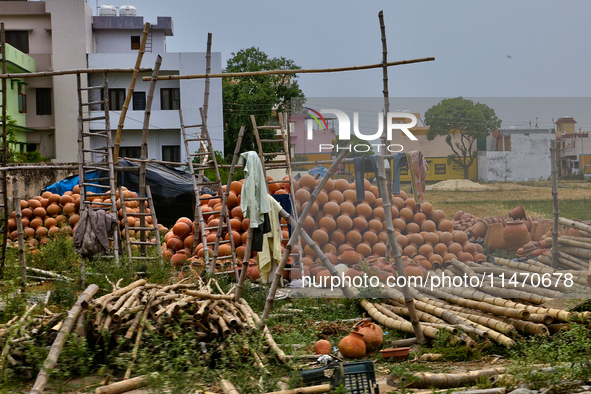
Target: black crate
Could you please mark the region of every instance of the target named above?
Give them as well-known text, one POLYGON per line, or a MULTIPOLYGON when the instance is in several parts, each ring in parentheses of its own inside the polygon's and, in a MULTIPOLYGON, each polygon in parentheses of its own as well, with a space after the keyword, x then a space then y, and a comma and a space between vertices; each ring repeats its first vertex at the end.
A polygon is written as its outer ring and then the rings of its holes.
POLYGON ((338 363, 334 363, 327 366, 311 370, 301 372, 304 386, 309 386, 325 384, 331 384, 332 387, 337 387, 344 383, 348 393, 355 394, 379 394, 379 389, 376 383, 374 367, 372 361, 359 361, 361 362, 338 363))

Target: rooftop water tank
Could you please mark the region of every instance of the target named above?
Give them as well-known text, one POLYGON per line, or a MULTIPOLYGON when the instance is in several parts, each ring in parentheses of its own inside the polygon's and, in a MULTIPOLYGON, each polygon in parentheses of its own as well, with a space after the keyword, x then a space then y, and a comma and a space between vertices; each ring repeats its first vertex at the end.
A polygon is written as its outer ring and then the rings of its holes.
POLYGON ((124 5, 119 8, 119 16, 137 16, 137 10, 134 6, 130 5, 124 5))
POLYGON ((112 5, 106 4, 99 7, 99 16, 116 16, 117 14, 116 7, 112 5))

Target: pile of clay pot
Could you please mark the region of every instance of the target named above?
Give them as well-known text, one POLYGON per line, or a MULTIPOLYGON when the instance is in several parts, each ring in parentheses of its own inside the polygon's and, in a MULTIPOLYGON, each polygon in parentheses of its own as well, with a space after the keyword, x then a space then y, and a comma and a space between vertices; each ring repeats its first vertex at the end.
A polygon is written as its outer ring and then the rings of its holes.
MULTIPOLYGON (((357 202, 355 184, 343 179, 334 180, 328 179, 304 222, 304 229, 327 256, 338 272, 344 272, 346 276, 363 275, 362 263, 375 268, 384 276, 388 273, 386 269, 393 271, 390 262, 385 262, 387 238, 384 208, 376 186, 372 186, 369 181, 364 180, 364 200, 357 202)), ((401 190, 400 194, 392 195, 392 212, 397 244, 404 257, 407 274, 426 275, 426 270, 442 266, 456 258, 462 261, 486 261, 482 246, 469 242, 466 232, 453 230, 453 221, 447 220, 444 211, 434 209, 431 203, 425 202, 419 206, 413 198, 409 198, 405 192, 401 190)), ((299 214, 309 201, 311 195, 319 181, 308 175, 304 175, 295 186, 296 209, 299 214)), ((304 271, 312 276, 319 277, 330 275, 310 246, 305 244, 302 238, 304 271)))
MULTIPOLYGON (((521 204, 509 212, 507 217, 497 216, 481 219, 469 213, 457 211, 454 216, 454 228, 465 232, 471 241, 476 242, 482 241, 485 247, 493 249, 506 249, 520 257, 536 257, 542 255, 549 256, 551 244, 545 240, 552 235, 552 227, 553 221, 549 219, 537 219, 531 216, 527 216, 523 207, 521 204)), ((566 235, 570 231, 576 231, 572 229, 568 230, 561 224, 558 229, 559 235, 566 235)))
MULTIPOLYGON (((205 252, 201 235, 197 233, 197 242, 194 242, 194 228, 199 229, 199 224, 195 225, 193 220, 184 217, 177 220, 174 226, 165 234, 162 248, 163 258, 171 263, 173 267, 189 267, 196 272, 203 269, 205 252)), ((226 204, 228 209, 230 220, 230 232, 223 226, 220 241, 228 241, 232 235, 237 260, 241 269, 244 256, 247 233, 249 226, 249 219, 244 217, 240 205, 243 180, 231 182, 226 204)), ((218 199, 209 194, 202 194, 201 199, 201 211, 204 219, 205 237, 208 244, 216 240, 222 205, 222 196, 218 194, 218 199)), ((215 272, 227 272, 232 270, 231 261, 228 257, 232 255, 232 250, 229 243, 220 243, 218 247, 218 259, 215 272)), ((247 270, 247 277, 252 280, 258 279, 260 275, 256 261, 256 252, 253 252, 247 270)), ((270 194, 288 194, 290 190, 289 180, 285 183, 269 183, 269 190, 270 194)), ((282 228, 282 252, 289 239, 287 227, 282 228)), ((209 244, 208 249, 209 256, 213 255, 214 244, 209 244)), ((290 271, 285 271, 285 276, 288 280, 290 271)), ((287 225, 283 219, 280 224, 287 225)), ((223 186, 224 193, 227 186, 223 186)))
MULTIPOLYGON (((80 217, 79 213, 80 207, 80 189, 77 184, 72 191, 67 191, 62 196, 47 191, 29 200, 21 200, 20 203, 22 216, 23 234, 26 246, 32 254, 38 254, 38 247, 48 243, 50 239, 61 233, 71 237, 80 217)), ((125 201, 126 209, 130 231, 130 236, 134 241, 136 233, 132 228, 140 226, 140 220, 128 215, 140 212, 138 201, 125 201)), ((7 222, 9 233, 9 245, 15 247, 18 235, 15 210, 7 222)), ((88 192, 88 200, 92 202, 91 208, 109 208, 105 205, 100 205, 99 203, 111 203, 110 197, 92 197, 93 192, 88 192)), ((117 190, 116 195, 116 201, 121 231, 125 228, 123 217, 122 205, 117 190)), ((126 198, 138 198, 137 193, 130 191, 123 187, 126 198)), ((153 227, 151 216, 146 216, 146 227, 153 227)), ((159 224, 160 232, 165 233, 169 230, 159 224)), ((146 205, 146 213, 150 212, 146 205)), ((131 246, 136 249, 137 245, 131 246)))

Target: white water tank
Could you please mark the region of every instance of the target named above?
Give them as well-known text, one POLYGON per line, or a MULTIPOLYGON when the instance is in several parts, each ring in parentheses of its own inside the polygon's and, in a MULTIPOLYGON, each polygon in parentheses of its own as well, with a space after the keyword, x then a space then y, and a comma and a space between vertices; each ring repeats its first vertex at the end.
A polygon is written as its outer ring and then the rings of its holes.
POLYGON ((130 5, 124 5, 119 8, 119 16, 137 16, 137 10, 134 6, 130 5))
POLYGON ((99 8, 99 16, 115 16, 117 15, 117 11, 115 6, 108 4, 104 4, 106 5, 101 5, 99 8))

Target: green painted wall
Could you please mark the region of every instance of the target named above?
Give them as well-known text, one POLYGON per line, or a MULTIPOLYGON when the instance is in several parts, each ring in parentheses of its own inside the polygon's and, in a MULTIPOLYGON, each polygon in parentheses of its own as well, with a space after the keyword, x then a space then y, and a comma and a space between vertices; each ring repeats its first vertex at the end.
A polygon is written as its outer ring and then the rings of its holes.
MULTIPOLYGON (((26 85, 24 79, 15 78, 7 79, 7 114, 14 120, 19 127, 15 128, 15 135, 17 142, 26 143, 26 132, 24 128, 26 128, 26 112, 19 111, 19 101, 23 100, 19 94, 19 85, 22 93, 25 93, 25 89, 26 85)), ((7 73, 21 73, 36 72, 36 65, 34 59, 8 44, 6 44, 6 63, 7 73)), ((29 101, 35 98, 24 95, 24 99, 27 109, 31 108, 29 101)), ((12 149, 19 149, 16 146, 12 149)), ((0 91, 0 99, 2 93, 0 91)))

